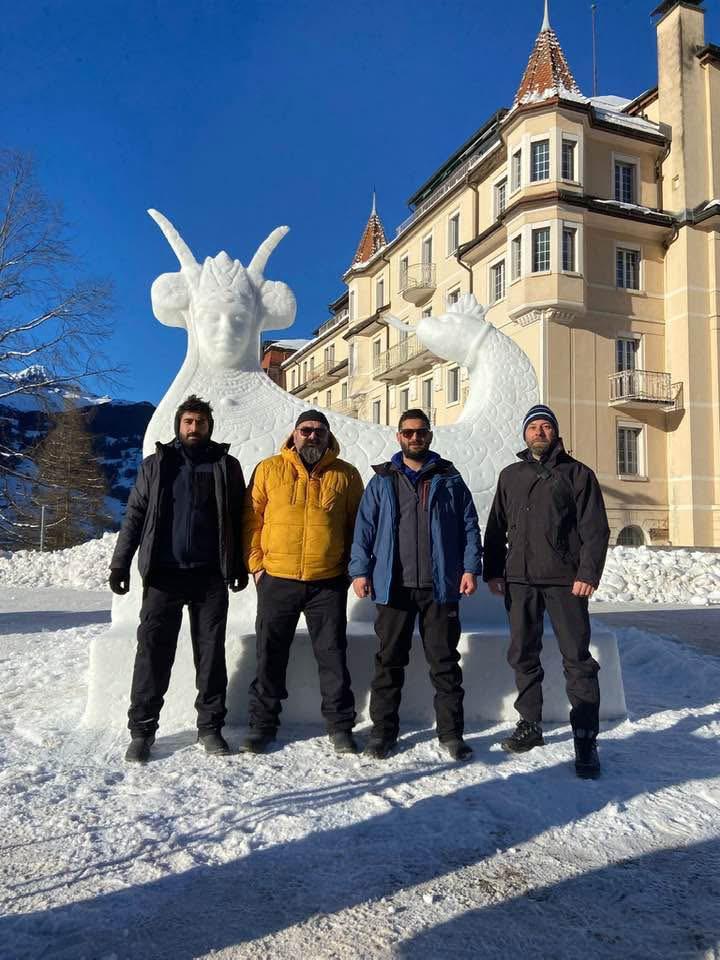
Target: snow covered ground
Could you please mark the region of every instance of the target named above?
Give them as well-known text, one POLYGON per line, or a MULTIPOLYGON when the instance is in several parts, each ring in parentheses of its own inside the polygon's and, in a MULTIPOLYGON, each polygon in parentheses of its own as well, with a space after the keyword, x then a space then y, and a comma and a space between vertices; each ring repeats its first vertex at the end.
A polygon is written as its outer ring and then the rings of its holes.
MULTIPOLYGON (((89 642, 109 626, 109 593, 85 588, 103 580, 111 537, 62 557, 0 560, 0 622, 3 712, 0 716, 0 958, 269 958, 573 958, 720 958, 720 659, 638 630, 620 631, 628 720, 603 726, 601 749, 605 775, 597 782, 579 781, 572 775, 570 730, 562 724, 546 730, 547 746, 520 758, 509 757, 496 747, 502 727, 477 727, 467 731, 476 759, 458 767, 439 753, 431 730, 404 730, 399 752, 385 763, 333 756, 318 728, 283 728, 280 749, 264 757, 208 758, 196 747, 192 729, 163 727, 150 765, 133 769, 121 761, 127 734, 120 728, 92 734, 82 727, 89 642), (19 577, 23 562, 34 567, 35 584, 19 577)), ((244 731, 230 728, 227 737, 236 744, 244 731)))

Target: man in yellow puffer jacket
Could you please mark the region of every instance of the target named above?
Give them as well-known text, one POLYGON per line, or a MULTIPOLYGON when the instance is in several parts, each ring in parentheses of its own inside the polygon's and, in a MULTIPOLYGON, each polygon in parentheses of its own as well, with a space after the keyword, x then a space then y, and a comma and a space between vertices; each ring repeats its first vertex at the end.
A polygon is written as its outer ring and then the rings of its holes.
POLYGON ((257 593, 257 675, 250 688, 249 721, 251 729, 241 748, 257 754, 266 751, 276 738, 282 699, 288 698, 285 683, 290 649, 300 614, 304 613, 319 671, 322 712, 331 741, 337 753, 354 753, 358 749, 351 732, 355 721, 354 701, 346 661, 346 604, 349 581, 347 569, 355 519, 364 486, 356 468, 339 458, 339 447, 322 412, 308 409, 298 417, 294 430, 278 455, 265 459, 257 466, 247 490, 243 523, 244 555, 249 573, 254 577, 257 593))

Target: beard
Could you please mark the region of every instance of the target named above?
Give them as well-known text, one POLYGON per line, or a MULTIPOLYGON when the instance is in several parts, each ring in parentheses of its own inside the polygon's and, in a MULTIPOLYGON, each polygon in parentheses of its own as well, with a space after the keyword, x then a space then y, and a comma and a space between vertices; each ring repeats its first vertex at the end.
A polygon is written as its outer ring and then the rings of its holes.
POLYGON ((429 451, 429 445, 425 443, 421 445, 415 445, 408 442, 401 442, 400 446, 404 457, 411 461, 421 462, 425 460, 429 451))
POLYGON ((549 449, 551 445, 551 441, 535 441, 533 442, 528 442, 527 446, 533 456, 538 459, 542 457, 549 449))
POLYGON ((314 444, 305 444, 299 451, 299 453, 304 462, 309 465, 314 465, 319 461, 324 453, 324 449, 314 444))

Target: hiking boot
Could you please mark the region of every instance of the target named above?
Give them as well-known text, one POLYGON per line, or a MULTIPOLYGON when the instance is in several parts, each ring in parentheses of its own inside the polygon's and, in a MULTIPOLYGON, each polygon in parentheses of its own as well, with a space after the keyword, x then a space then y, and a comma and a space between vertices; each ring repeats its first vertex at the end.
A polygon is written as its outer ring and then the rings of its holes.
POLYGON ((150 749, 156 739, 154 735, 144 737, 133 737, 126 751, 124 758, 126 762, 140 763, 142 764, 147 763, 150 757, 150 749))
POLYGON ((576 736, 574 739, 575 759, 575 769, 577 776, 583 779, 595 779, 600 776, 601 770, 598 754, 596 740, 594 736, 586 737, 580 737, 576 736))
POLYGON ((467 761, 473 756, 473 749, 466 743, 462 737, 457 737, 452 739, 440 740, 439 742, 440 748, 446 752, 453 760, 460 761, 467 761))
POLYGON ((501 741, 501 747, 505 752, 518 753, 527 752, 535 747, 544 745, 544 741, 540 724, 532 721, 522 719, 517 722, 514 732, 507 738, 501 741))
POLYGON ((395 747, 397 743, 397 738, 379 733, 371 733, 362 755, 371 759, 375 759, 379 760, 386 759, 395 747))
POLYGON ((350 730, 342 730, 333 732, 328 735, 329 739, 333 746, 335 753, 340 754, 356 754, 359 752, 357 743, 350 730))
POLYGON ((244 752, 256 754, 266 753, 271 745, 276 741, 276 734, 274 731, 258 729, 251 729, 243 741, 240 747, 240 752, 244 752))
POLYGON ((202 731, 198 732, 197 742, 202 745, 206 753, 210 755, 221 756, 229 755, 231 753, 229 745, 220 732, 221 731, 202 731))

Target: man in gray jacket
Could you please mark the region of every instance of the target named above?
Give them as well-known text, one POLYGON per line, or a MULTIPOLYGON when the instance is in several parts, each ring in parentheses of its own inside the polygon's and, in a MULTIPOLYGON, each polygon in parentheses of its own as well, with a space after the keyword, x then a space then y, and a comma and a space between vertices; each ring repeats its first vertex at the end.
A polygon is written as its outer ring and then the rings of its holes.
POLYGON ((248 583, 240 542, 240 522, 245 486, 240 463, 228 453, 228 445, 211 441, 213 425, 211 405, 192 395, 176 410, 174 442, 157 445, 156 452, 144 460, 128 501, 127 510, 110 566, 109 586, 117 595, 128 593, 132 558, 138 550, 138 569, 143 581, 143 596, 128 716, 131 739, 125 758, 128 762, 147 762, 170 679, 184 607, 188 606, 198 694, 196 700, 198 740, 209 754, 229 754, 229 748, 221 733, 224 722, 227 681, 225 658, 225 635, 228 607, 228 590, 241 591, 248 583))

